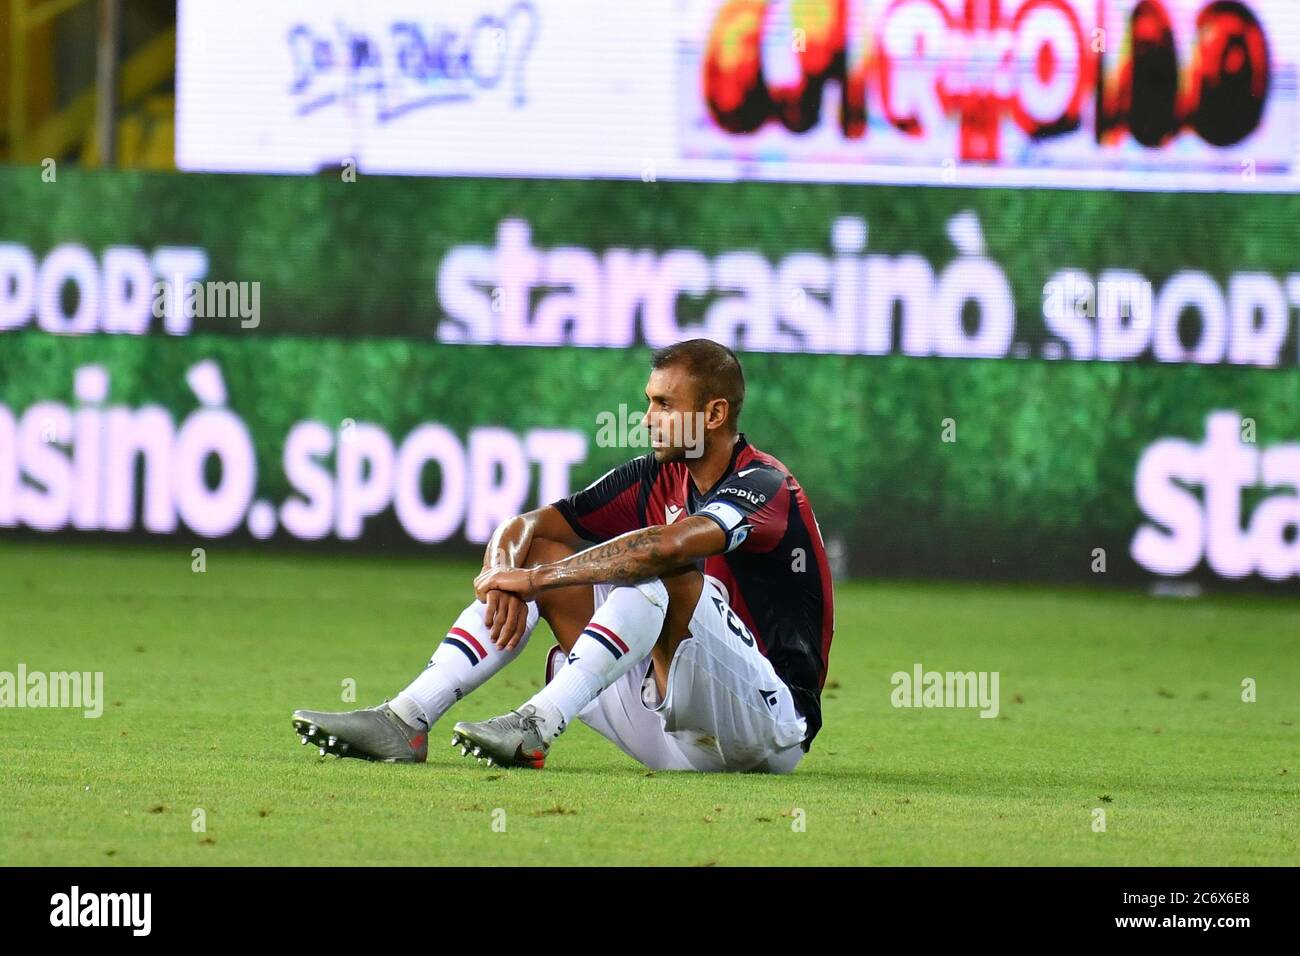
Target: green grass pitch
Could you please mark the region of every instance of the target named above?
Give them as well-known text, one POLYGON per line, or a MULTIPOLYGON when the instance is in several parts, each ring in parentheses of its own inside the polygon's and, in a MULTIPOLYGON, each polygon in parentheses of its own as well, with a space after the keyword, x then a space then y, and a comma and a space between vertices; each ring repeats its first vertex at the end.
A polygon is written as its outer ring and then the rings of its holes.
POLYGON ((1300 858, 1300 602, 1260 595, 1160 601, 1136 592, 939 583, 864 582, 840 585, 823 733, 790 777, 649 773, 583 725, 560 739, 542 771, 487 769, 449 747, 451 717, 488 717, 518 704, 540 685, 549 635, 542 626, 522 658, 433 729, 429 764, 402 767, 320 757, 294 737, 289 718, 293 708, 348 709, 390 698, 418 671, 470 593, 471 566, 434 560, 265 554, 210 545, 206 573, 193 573, 188 545, 113 546, 0 541, 0 671, 103 671, 106 704, 98 720, 57 709, 0 709, 0 859, 9 864, 118 865, 580 864, 683 865, 878 864, 1212 865, 1295 864, 1300 858), (971 710, 894 708, 889 676, 919 662, 928 670, 999 672, 1002 713, 988 720, 971 710), (1257 681, 1257 702, 1242 702, 1242 679, 1257 681), (357 704, 340 699, 346 678, 356 681, 357 704), (1097 808, 1105 811, 1105 832, 1094 831, 1097 808))

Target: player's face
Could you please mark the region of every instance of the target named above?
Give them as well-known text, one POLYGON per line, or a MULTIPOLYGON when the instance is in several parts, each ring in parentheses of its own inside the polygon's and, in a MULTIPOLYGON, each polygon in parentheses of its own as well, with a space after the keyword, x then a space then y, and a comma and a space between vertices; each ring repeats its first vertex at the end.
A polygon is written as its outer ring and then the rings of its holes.
POLYGON ((704 437, 703 412, 696 407, 696 389, 688 374, 681 368, 670 366, 652 371, 646 387, 648 408, 642 422, 649 429, 654 457, 661 463, 683 460, 688 457, 697 457, 702 453, 704 437))

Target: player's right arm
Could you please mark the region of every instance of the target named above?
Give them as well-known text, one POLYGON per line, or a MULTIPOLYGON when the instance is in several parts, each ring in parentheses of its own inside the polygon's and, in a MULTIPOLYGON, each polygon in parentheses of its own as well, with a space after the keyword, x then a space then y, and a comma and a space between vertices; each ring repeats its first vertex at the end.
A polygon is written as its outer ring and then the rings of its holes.
MULTIPOLYGON (((612 469, 577 494, 510 519, 497 528, 485 551, 483 570, 517 568, 525 565, 532 542, 538 538, 561 543, 577 552, 593 542, 601 543, 641 526, 637 500, 643 484, 654 478, 654 458, 645 455, 612 469)), ((527 610, 525 601, 505 591, 489 591, 484 600, 487 605, 485 623, 496 646, 512 646, 520 637, 526 624, 527 610)))
MULTIPOLYGON (((546 506, 511 518, 499 525, 486 547, 483 562, 483 570, 521 567, 526 560, 533 541, 538 538, 562 543, 576 551, 585 544, 554 505, 546 506)), ((487 593, 485 620, 491 641, 498 646, 511 645, 521 637, 527 620, 527 604, 509 592, 495 590, 487 593)))
POLYGON ((546 506, 510 519, 499 525, 485 550, 483 570, 495 567, 519 567, 526 558, 533 540, 537 538, 559 542, 575 550, 582 547, 584 543, 554 505, 546 506))

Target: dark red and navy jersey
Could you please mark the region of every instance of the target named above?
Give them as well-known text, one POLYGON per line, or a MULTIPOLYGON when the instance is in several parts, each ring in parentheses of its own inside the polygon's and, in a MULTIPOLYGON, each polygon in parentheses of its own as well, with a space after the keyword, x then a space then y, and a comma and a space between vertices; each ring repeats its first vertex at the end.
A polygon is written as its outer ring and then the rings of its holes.
POLYGON ((726 553, 708 557, 700 568, 726 587, 730 604, 756 638, 758 646, 791 691, 796 705, 807 721, 806 752, 821 726, 820 693, 825 681, 834 625, 833 593, 826 551, 813 511, 799 483, 778 459, 753 447, 741 433, 724 476, 708 492, 698 493, 685 462, 660 463, 650 454, 613 469, 584 490, 554 503, 579 536, 595 544, 649 526, 673 523, 685 515, 703 515, 716 522, 727 537, 726 553))

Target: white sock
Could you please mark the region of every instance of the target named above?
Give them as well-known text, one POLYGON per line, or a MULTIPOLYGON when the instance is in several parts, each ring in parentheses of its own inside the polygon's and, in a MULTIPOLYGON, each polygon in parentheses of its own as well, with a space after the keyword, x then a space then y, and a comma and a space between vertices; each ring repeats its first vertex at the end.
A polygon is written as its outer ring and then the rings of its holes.
POLYGON ((461 613, 443 641, 435 650, 425 670, 404 690, 389 702, 389 707, 409 725, 426 730, 440 719, 455 702, 475 690, 522 652, 539 618, 537 602, 529 602, 525 630, 513 651, 501 651, 489 640, 490 629, 485 625, 486 604, 477 600, 461 613))
POLYGON ((616 680, 646 658, 659 638, 667 612, 668 593, 661 581, 653 580, 639 585, 614 588, 609 597, 598 609, 571 649, 567 662, 554 679, 527 702, 536 706, 543 719, 542 733, 548 743, 561 733, 580 711, 616 680))

